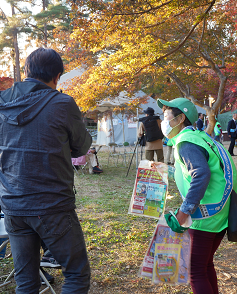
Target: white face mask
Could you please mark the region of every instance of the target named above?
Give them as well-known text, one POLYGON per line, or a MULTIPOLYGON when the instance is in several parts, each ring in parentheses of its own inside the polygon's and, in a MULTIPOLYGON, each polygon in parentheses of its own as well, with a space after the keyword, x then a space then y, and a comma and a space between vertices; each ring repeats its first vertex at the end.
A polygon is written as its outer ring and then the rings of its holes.
POLYGON ((161 130, 164 136, 167 137, 169 135, 173 128, 170 126, 170 121, 168 120, 163 120, 161 123, 161 130))
POLYGON ((180 123, 174 127, 172 128, 170 125, 170 121, 171 121, 179 116, 180 115, 182 114, 179 114, 178 116, 173 118, 174 119, 168 120, 163 120, 161 123, 161 129, 164 136, 167 137, 171 132, 171 131, 179 125, 180 125, 180 123))

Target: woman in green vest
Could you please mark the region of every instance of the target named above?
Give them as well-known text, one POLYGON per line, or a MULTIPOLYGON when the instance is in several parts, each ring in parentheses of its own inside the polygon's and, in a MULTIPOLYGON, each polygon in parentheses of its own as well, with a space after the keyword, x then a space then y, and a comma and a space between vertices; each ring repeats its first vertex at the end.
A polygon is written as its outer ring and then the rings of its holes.
POLYGON ((222 133, 222 129, 220 124, 217 120, 214 128, 214 132, 215 136, 214 139, 219 142, 220 142, 220 140, 222 133))
POLYGON ((183 203, 175 215, 181 227, 191 215, 193 223, 189 229, 189 233, 191 238, 191 259, 190 282, 194 294, 218 294, 217 278, 213 262, 213 256, 225 234, 228 223, 228 217, 231 191, 237 189, 236 178, 236 169, 231 157, 221 144, 213 140, 209 135, 202 131, 195 130, 191 125, 198 119, 198 114, 195 106, 192 102, 185 98, 179 98, 169 101, 158 99, 158 106, 164 110, 164 121, 162 121, 161 127, 163 134, 171 140, 175 149, 174 155, 175 159, 175 180, 178 188, 183 198, 183 203))

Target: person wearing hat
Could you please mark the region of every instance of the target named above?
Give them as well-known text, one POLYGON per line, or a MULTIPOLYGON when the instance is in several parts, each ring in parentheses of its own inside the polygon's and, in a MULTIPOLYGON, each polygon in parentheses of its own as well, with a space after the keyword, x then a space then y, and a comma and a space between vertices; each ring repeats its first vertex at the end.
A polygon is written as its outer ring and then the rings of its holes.
POLYGON ((161 121, 159 116, 155 116, 154 113, 154 109, 150 107, 149 107, 143 112, 147 115, 144 117, 139 119, 140 123, 141 121, 138 132, 138 137, 140 138, 145 134, 146 143, 145 146, 145 158, 150 161, 154 161, 154 153, 156 153, 158 162, 164 162, 163 148, 163 144, 162 140, 164 136, 163 135, 161 131, 161 121))
POLYGON ((191 238, 191 258, 190 283, 194 294, 218 294, 217 278, 213 262, 213 256, 225 234, 228 223, 228 218, 231 192, 237 188, 236 175, 236 169, 233 161, 227 150, 218 142, 212 139, 209 135, 202 131, 196 130, 192 126, 197 119, 198 115, 195 105, 189 100, 185 98, 179 98, 169 101, 158 99, 158 106, 164 110, 164 120, 161 124, 162 133, 171 140, 175 149, 175 180, 183 200, 181 207, 174 213, 166 214, 167 223, 173 231, 180 232, 185 230, 187 220, 191 215, 192 220, 192 224, 188 230, 191 238))

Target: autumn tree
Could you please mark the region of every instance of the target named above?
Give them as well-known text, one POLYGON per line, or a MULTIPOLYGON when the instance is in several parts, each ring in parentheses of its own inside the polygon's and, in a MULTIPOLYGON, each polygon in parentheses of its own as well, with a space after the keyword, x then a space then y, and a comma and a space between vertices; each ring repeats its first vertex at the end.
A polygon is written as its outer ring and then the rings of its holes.
POLYGON ((0 21, 2 28, 0 38, 0 53, 5 57, 5 61, 13 64, 14 78, 15 81, 21 81, 20 66, 20 58, 19 45, 18 43, 20 34, 29 32, 28 28, 26 28, 24 23, 27 18, 28 20, 30 13, 28 9, 24 7, 20 7, 20 4, 22 4, 22 1, 17 0, 5 0, 10 4, 11 8, 11 16, 7 15, 1 7, 0 10, 0 21))
POLYGON ((66 4, 66 0, 16 0, 5 0, 11 5, 11 15, 7 15, 4 10, 4 8, 0 8, 0 29, 1 33, 0 40, 0 54, 3 65, 5 62, 5 68, 8 72, 13 64, 13 73, 15 81, 21 81, 21 64, 20 66, 21 59, 24 59, 24 50, 31 46, 42 46, 46 47, 49 46, 55 49, 60 53, 64 50, 65 43, 69 36, 72 28, 70 24, 70 20, 69 16, 70 10, 70 6, 66 4), (36 10, 41 8, 41 12, 35 13, 36 10), (21 47, 19 47, 19 39, 21 47))
POLYGON ((31 34, 30 39, 35 40, 38 46, 50 47, 55 49, 60 52, 62 51, 69 37, 72 30, 71 21, 69 16, 70 14, 70 6, 66 4, 66 2, 62 0, 53 1, 51 0, 41 0, 41 11, 33 16, 34 22, 27 22, 27 25, 33 29, 31 34))
MULTIPOLYGON (((232 1, 212 1, 208 0, 192 1, 171 0, 167 1, 150 0, 144 1, 140 0, 99 1, 73 0, 74 31, 71 37, 81 50, 80 61, 87 69, 83 75, 68 89, 68 93, 73 95, 85 110, 93 106, 99 101, 107 97, 115 97, 120 91, 125 90, 131 94, 139 89, 156 89, 161 97, 168 99, 175 98, 174 93, 192 100, 196 104, 206 109, 210 122, 207 132, 212 133, 215 122, 215 117, 221 105, 227 80, 226 73, 226 64, 236 55, 231 45, 234 41, 232 34, 234 28, 233 21, 225 13, 226 5, 232 1), (216 93, 216 100, 212 107, 203 105, 205 94, 216 93), (93 54, 94 62, 89 62, 89 52, 93 54), (175 82, 175 90, 173 86, 175 82)), ((79 64, 78 59, 75 64, 79 64)))

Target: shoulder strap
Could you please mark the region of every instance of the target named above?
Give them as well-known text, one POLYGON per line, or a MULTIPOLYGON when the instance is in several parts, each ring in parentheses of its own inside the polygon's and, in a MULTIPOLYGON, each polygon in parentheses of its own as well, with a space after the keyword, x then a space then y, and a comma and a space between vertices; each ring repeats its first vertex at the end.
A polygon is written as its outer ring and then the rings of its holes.
POLYGON ((195 212, 191 215, 192 219, 199 219, 208 218, 220 212, 224 207, 231 194, 233 187, 233 171, 231 162, 229 157, 226 151, 222 145, 214 140, 211 136, 207 134, 212 140, 213 142, 216 146, 219 154, 216 153, 210 143, 205 140, 210 148, 212 149, 219 159, 221 164, 222 169, 223 167, 224 176, 226 183, 222 199, 219 203, 209 204, 203 205, 199 205, 195 212), (222 160, 220 160, 221 157, 222 160))

